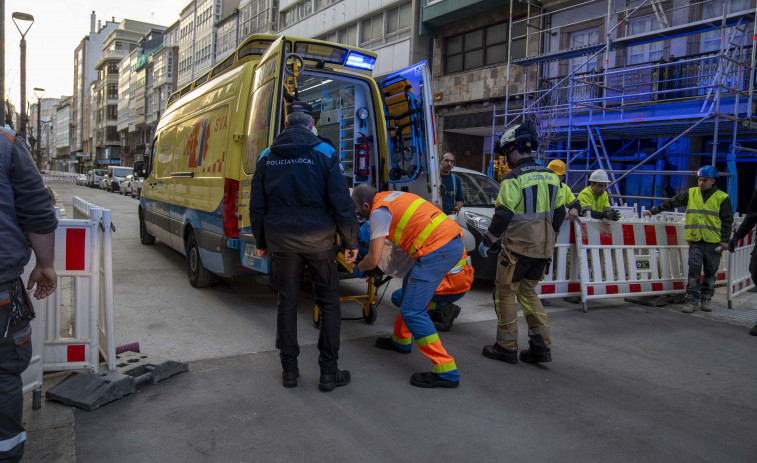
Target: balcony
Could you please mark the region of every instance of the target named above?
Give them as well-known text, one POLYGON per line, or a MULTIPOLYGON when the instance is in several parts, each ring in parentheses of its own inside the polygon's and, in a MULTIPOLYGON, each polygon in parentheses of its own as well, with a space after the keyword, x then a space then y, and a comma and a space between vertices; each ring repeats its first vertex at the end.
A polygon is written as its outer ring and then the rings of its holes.
POLYGON ((100 69, 110 61, 115 61, 119 62, 128 55, 128 50, 104 50, 99 58, 95 67, 96 69, 100 69))

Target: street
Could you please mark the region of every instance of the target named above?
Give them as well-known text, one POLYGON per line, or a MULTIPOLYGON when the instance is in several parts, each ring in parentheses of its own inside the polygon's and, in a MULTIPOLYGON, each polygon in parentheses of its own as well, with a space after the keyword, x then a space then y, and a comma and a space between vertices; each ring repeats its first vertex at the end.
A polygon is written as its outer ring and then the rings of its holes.
MULTIPOLYGON (((481 347, 494 341, 496 321, 489 282, 478 282, 461 303, 463 310, 451 332, 439 334, 447 350, 455 357, 463 378, 457 390, 422 390, 407 384, 411 372, 429 370, 429 361, 417 352, 403 356, 373 348, 375 336, 390 334, 396 313, 388 298, 397 283, 392 281, 373 325, 351 320, 343 321, 340 367, 352 371, 352 384, 327 394, 318 391, 317 332, 312 323, 313 298, 302 292, 299 323, 301 381, 296 389, 281 388, 278 355, 274 348, 276 293, 251 279, 235 281, 218 280, 212 288, 197 290, 188 284, 184 257, 164 245, 143 246, 138 241, 137 200, 80 186, 52 183, 63 201, 67 217, 73 217, 72 196, 77 195, 96 205, 111 209, 116 231, 113 236, 114 293, 117 345, 138 341, 145 354, 190 362, 190 370, 155 385, 140 385, 138 392, 93 412, 74 410, 75 460, 35 454, 41 433, 31 432, 24 461, 372 461, 438 459, 452 461, 755 461, 757 422, 757 338, 747 335, 749 321, 727 323, 708 316, 681 314, 675 307, 649 308, 614 299, 593 303, 586 315, 575 305, 555 298, 547 309, 552 322, 554 362, 542 365, 508 365, 481 357, 481 347)), ((732 313, 754 306, 755 294, 741 296, 732 313)), ((343 282, 343 293, 357 293, 364 285, 354 280, 343 282)), ((64 406, 46 401, 40 411, 25 411, 25 415, 46 413, 64 406)), ((714 298, 715 314, 727 310, 722 292, 714 298)), ((359 317, 359 309, 345 304, 342 317, 359 317)), ((520 317, 520 347, 527 346, 526 325, 520 317)))

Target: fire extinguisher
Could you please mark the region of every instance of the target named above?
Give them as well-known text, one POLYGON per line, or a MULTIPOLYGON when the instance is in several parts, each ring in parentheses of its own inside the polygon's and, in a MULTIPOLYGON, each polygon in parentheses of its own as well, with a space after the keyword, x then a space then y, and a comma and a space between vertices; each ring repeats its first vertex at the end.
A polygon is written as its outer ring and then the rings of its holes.
POLYGON ((357 139, 361 143, 355 145, 355 163, 356 167, 355 172, 356 175, 367 176, 370 174, 370 149, 368 139, 362 132, 357 132, 362 136, 357 139))

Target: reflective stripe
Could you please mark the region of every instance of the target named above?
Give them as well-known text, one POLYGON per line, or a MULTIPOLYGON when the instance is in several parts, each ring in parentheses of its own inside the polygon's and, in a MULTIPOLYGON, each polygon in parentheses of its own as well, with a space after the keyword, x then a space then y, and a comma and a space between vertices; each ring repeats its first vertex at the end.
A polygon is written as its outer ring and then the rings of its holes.
POLYGON ((401 237, 405 227, 409 221, 413 214, 420 206, 425 200, 421 198, 414 201, 408 208, 402 216, 398 224, 394 234, 393 240, 394 244, 399 246, 401 237))
POLYGON ((497 339, 502 341, 517 340, 518 338, 518 333, 516 332, 498 332, 496 337, 497 339))
POLYGON ((434 334, 427 336, 417 340, 416 343, 418 347, 422 347, 428 345, 432 343, 440 340, 439 337, 438 333, 434 333, 434 334))
POLYGON ((544 220, 552 216, 553 212, 542 212, 540 213, 530 213, 516 214, 512 217, 511 221, 529 221, 544 220))
POLYGON ((687 213, 701 214, 715 216, 715 217, 719 217, 719 212, 717 211, 705 210, 691 209, 687 209, 687 213))
POLYGON ((324 142, 321 143, 312 149, 319 152, 323 154, 328 158, 331 158, 333 154, 336 150, 328 144, 324 142))
POLYGON ((702 224, 686 224, 684 228, 687 230, 699 229, 703 229, 719 233, 721 230, 721 228, 717 227, 710 226, 702 224))
POLYGON ((408 347, 411 343, 411 339, 409 338, 400 338, 393 334, 392 336, 392 340, 398 344, 403 345, 408 345, 408 347))
POLYGON ((26 433, 27 432, 23 431, 12 438, 0 441, 0 452, 7 452, 11 450, 21 443, 26 441, 26 433))
POLYGON ((468 261, 470 259, 468 258, 464 259, 463 259, 456 264, 456 266, 451 269, 448 273, 448 274, 453 275, 457 274, 463 270, 463 266, 467 264, 470 265, 468 261))
POLYGON ((415 244, 412 245, 410 251, 410 256, 414 255, 417 250, 416 246, 422 246, 428 237, 439 224, 447 218, 447 216, 443 214, 439 214, 433 219, 430 224, 425 227, 418 237, 415 244))
POLYGON ((262 158, 269 154, 270 152, 270 147, 268 147, 261 153, 259 157, 262 158))
POLYGON ((452 371, 457 369, 455 362, 450 362, 450 363, 439 365, 435 365, 432 369, 431 371, 435 373, 442 373, 452 371))
POLYGON ((528 333, 530 335, 549 335, 550 333, 550 328, 547 326, 541 326, 539 327, 529 328, 528 333))

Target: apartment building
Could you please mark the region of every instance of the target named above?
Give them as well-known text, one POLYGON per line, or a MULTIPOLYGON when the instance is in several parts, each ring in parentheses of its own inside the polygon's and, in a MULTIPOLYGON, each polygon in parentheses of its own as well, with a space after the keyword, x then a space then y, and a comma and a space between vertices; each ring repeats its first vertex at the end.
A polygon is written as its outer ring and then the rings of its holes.
POLYGON ((90 160, 94 149, 90 133, 90 84, 97 79, 98 74, 95 67, 102 53, 103 43, 106 37, 117 25, 114 18, 104 24, 96 18, 95 11, 92 11, 90 17, 90 32, 79 43, 74 51, 74 62, 73 93, 71 105, 71 115, 73 127, 73 133, 71 149, 77 154, 78 159, 85 160, 90 160))
POLYGON ((278 19, 278 8, 279 0, 242 0, 239 2, 238 13, 239 20, 238 43, 239 43, 251 34, 260 33, 274 33, 278 19))
POLYGON ((74 131, 71 113, 73 96, 66 96, 55 106, 54 127, 54 139, 51 169, 56 171, 77 172, 84 173, 84 165, 79 163, 79 159, 76 154, 71 151, 74 131))
POLYGON ((98 165, 115 164, 120 164, 122 143, 118 128, 119 124, 118 113, 119 107, 124 111, 128 104, 123 97, 119 99, 119 95, 125 84, 129 85, 132 69, 123 69, 129 78, 119 77, 119 63, 138 46, 140 40, 149 32, 166 30, 164 26, 126 19, 110 32, 103 42, 102 54, 97 62, 95 68, 98 72, 97 79, 93 88, 94 94, 92 99, 93 105, 91 109, 94 119, 94 124, 92 128, 95 150, 95 160, 98 165))
POLYGON ((62 100, 62 98, 41 98, 39 101, 32 104, 29 114, 28 130, 30 143, 32 146, 32 154, 40 166, 50 162, 52 155, 51 147, 54 136, 52 128, 54 123, 53 119, 55 115, 55 108, 62 100), (38 113, 41 106, 41 114, 38 113), (38 129, 38 120, 39 122, 39 132, 38 129))
POLYGON ((239 10, 235 9, 234 11, 222 18, 214 25, 216 32, 216 42, 214 62, 218 63, 233 52, 239 44, 239 10))
POLYGON ((178 66, 179 22, 178 20, 163 32, 163 46, 156 50, 150 57, 152 75, 151 84, 151 94, 148 98, 148 104, 146 122, 151 128, 153 134, 158 122, 165 109, 167 100, 170 95, 176 88, 178 66))

